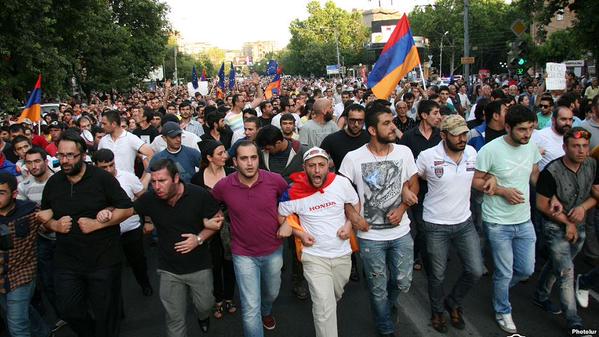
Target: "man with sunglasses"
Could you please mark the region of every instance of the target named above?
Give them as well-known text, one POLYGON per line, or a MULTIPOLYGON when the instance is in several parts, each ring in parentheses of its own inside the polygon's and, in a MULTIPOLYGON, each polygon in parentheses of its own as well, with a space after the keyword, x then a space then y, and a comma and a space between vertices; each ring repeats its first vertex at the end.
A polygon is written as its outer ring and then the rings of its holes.
POLYGON ((554 314, 559 314, 562 310, 550 302, 550 294, 554 284, 559 284, 561 306, 565 311, 565 315, 568 323, 569 331, 580 330, 584 329, 584 325, 577 313, 574 285, 574 267, 573 260, 582 247, 586 237, 584 222, 587 211, 595 206, 597 201, 592 195, 592 191, 599 189, 599 180, 596 174, 596 161, 589 157, 589 141, 591 137, 589 132, 579 127, 574 127, 566 132, 563 137, 563 148, 565 155, 549 163, 540 174, 538 181, 536 207, 544 215, 543 230, 549 258, 542 270, 534 297, 534 303, 545 310, 554 314), (560 212, 556 212, 552 204, 552 198, 556 198, 562 205, 560 212))
POLYGON ((537 118, 538 122, 537 129, 540 130, 551 126, 551 122, 552 114, 554 104, 552 96, 547 95, 541 97, 539 105, 540 110, 537 114, 537 118))

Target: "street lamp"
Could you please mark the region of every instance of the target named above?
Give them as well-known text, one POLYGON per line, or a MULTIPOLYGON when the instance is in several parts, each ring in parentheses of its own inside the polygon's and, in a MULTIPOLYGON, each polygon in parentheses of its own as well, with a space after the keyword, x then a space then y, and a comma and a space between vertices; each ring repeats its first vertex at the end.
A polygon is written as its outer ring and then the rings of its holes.
POLYGON ((440 53, 439 70, 439 76, 443 77, 442 76, 442 65, 443 47, 443 39, 449 32, 450 31, 446 31, 442 36, 440 44, 440 53))

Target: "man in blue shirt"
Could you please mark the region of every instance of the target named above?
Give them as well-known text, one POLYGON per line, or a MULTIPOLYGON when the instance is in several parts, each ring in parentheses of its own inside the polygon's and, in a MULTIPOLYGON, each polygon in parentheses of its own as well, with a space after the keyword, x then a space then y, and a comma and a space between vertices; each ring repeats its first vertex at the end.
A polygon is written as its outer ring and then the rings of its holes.
POLYGON ((199 167, 201 159, 201 155, 198 150, 182 145, 181 140, 182 129, 178 123, 169 121, 163 125, 161 133, 167 145, 166 149, 156 154, 152 159, 149 166, 154 162, 163 159, 172 159, 178 168, 181 180, 186 183, 190 183, 191 178, 199 167))

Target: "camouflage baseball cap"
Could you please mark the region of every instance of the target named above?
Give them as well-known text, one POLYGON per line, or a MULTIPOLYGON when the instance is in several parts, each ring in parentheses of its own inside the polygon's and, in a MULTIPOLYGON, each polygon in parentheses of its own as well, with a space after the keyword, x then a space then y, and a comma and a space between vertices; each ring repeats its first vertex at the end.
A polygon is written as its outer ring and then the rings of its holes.
POLYGON ((455 136, 465 133, 469 131, 467 124, 463 117, 459 115, 454 114, 447 117, 443 120, 440 127, 441 131, 446 131, 451 134, 455 136))

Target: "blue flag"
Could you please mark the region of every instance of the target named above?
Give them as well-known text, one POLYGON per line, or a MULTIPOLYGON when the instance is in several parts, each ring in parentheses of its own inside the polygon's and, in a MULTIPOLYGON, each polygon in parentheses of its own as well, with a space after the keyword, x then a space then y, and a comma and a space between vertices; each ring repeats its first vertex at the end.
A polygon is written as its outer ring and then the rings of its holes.
POLYGON ((197 89, 199 85, 198 82, 198 76, 195 65, 193 65, 192 71, 191 82, 194 89, 197 89))
POLYGON ((218 73, 219 81, 219 86, 223 91, 225 88, 225 77, 224 66, 224 62, 223 62, 218 73))
POLYGON ((231 66, 229 74, 229 90, 232 91, 233 91, 235 84, 235 79, 236 75, 234 65, 233 67, 233 62, 231 62, 231 66))
POLYGON ((267 75, 270 76, 274 75, 277 73, 278 65, 277 61, 275 60, 269 60, 267 68, 267 75))

